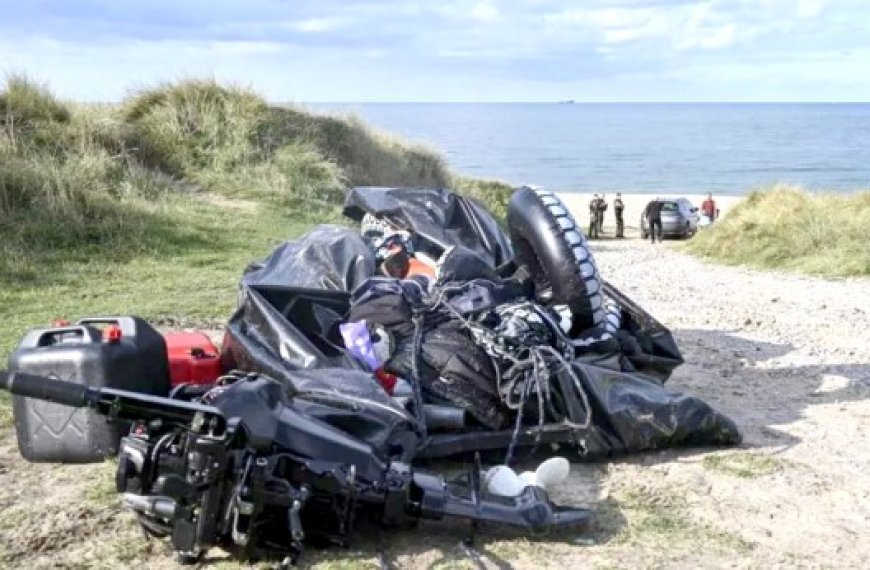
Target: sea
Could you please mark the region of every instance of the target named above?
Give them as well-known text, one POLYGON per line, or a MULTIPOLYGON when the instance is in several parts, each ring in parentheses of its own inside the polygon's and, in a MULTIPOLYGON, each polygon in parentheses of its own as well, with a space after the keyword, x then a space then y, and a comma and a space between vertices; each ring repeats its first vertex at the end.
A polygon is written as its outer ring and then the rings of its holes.
POLYGON ((324 103, 304 105, 314 111, 356 114, 378 128, 424 144, 440 152, 454 171, 467 176, 502 180, 516 185, 532 184, 559 191, 617 191, 637 193, 703 193, 739 195, 764 185, 779 183, 796 184, 815 191, 850 191, 870 189, 870 104, 594 104, 565 102, 561 103, 324 103))

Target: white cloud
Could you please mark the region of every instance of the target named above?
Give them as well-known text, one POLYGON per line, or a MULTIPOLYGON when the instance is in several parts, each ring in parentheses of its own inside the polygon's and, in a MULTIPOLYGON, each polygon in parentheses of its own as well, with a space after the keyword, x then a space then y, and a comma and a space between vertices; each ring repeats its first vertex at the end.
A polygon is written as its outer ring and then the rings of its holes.
POLYGON ((309 18, 294 23, 293 27, 300 32, 307 33, 319 33, 333 31, 341 27, 341 21, 334 18, 309 18))
POLYGON ((206 51, 218 57, 237 57, 278 54, 286 50, 287 46, 277 42, 269 41, 214 41, 202 45, 196 44, 192 44, 192 48, 198 51, 206 51))
POLYGON ((682 40, 676 43, 677 49, 685 51, 694 49, 707 50, 716 50, 731 47, 737 40, 736 28, 734 24, 729 24, 713 28, 706 28, 699 30, 694 30, 686 35, 682 40))
POLYGON ((820 15, 824 9, 826 4, 825 0, 798 0, 797 17, 803 19, 809 19, 814 18, 820 15))
POLYGON ((472 18, 483 21, 494 21, 498 19, 499 15, 498 9, 490 2, 482 2, 475 4, 470 13, 472 18))

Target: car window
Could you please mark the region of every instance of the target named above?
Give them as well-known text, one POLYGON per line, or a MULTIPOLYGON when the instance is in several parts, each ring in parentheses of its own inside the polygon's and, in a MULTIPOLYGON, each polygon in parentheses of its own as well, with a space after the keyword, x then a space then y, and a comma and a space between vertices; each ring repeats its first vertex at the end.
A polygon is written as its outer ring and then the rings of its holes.
POLYGON ((678 211, 678 206, 676 202, 663 202, 662 209, 663 212, 671 212, 678 211))

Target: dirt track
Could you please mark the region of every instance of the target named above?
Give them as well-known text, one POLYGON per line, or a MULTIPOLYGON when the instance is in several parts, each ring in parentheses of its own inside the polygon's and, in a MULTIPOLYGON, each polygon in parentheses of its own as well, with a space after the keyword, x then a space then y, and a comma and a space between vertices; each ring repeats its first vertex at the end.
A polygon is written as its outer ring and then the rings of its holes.
MULTIPOLYGON (((385 556, 399 567, 607 567, 770 566, 863 567, 870 565, 870 423, 870 280, 833 281, 716 266, 695 260, 666 246, 608 239, 592 243, 603 275, 673 329, 687 360, 669 384, 674 389, 699 395, 735 419, 746 436, 740 449, 667 451, 604 464, 574 464, 569 485, 554 494, 559 502, 590 505, 598 508, 598 520, 589 532, 532 541, 484 532, 477 544, 477 562, 460 547, 461 530, 455 525, 425 525, 422 533, 399 533, 384 540, 385 556)), ((111 493, 112 465, 64 466, 29 465, 18 457, 12 430, 0 434, 0 550, 7 567, 174 567, 163 543, 147 543, 111 493)), ((334 569, 376 565, 375 547, 364 539, 357 550, 310 554, 306 561, 334 569)), ((214 567, 236 567, 232 563, 216 561, 214 567)))

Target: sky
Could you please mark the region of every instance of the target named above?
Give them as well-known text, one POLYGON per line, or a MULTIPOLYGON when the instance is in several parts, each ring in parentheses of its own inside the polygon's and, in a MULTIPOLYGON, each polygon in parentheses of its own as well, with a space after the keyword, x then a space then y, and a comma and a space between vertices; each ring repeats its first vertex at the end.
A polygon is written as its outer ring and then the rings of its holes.
POLYGON ((870 101, 870 8, 865 0, 520 0, 500 2, 492 0, 364 0, 151 0, 143 2, 116 0, 0 0, 0 72, 22 72, 48 83, 60 97, 86 101, 118 101, 132 90, 183 77, 211 77, 253 88, 274 102, 504 101, 700 102, 729 101, 870 101))

